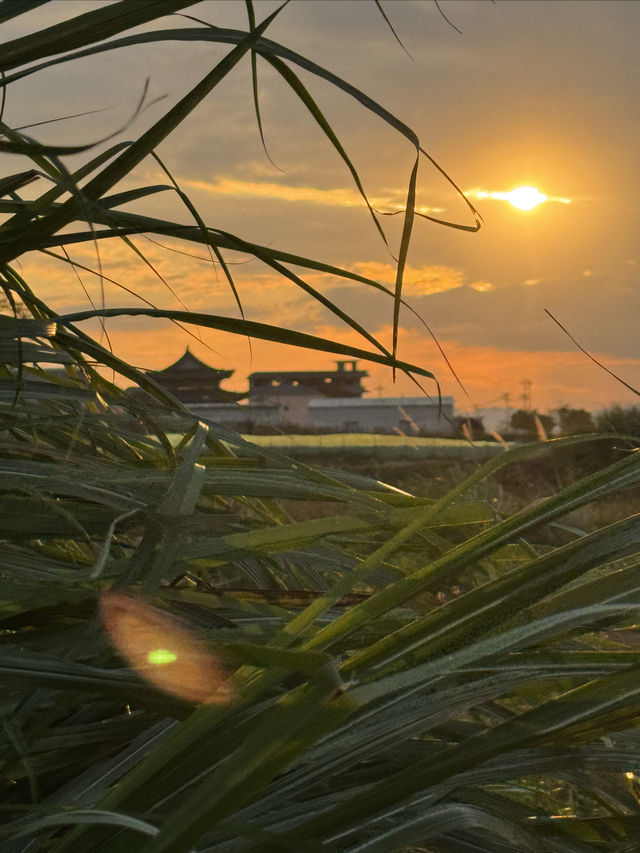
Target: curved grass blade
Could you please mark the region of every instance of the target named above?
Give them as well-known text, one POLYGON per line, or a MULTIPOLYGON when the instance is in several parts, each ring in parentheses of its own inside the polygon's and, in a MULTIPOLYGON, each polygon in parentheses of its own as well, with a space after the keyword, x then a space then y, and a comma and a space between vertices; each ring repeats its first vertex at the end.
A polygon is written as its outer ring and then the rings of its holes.
MULTIPOLYGON (((269 54, 291 62, 341 89, 396 130, 424 155, 461 197, 474 218, 475 226, 462 229, 476 231, 481 227, 482 219, 476 209, 456 183, 431 155, 420 145, 417 135, 403 122, 367 95, 335 74, 294 51, 267 38, 259 38, 254 49, 263 55, 269 54)), ((158 31, 140 34, 109 42, 103 45, 27 69, 7 77, 6 84, 35 72, 43 67, 109 50, 136 44, 166 40, 205 41, 217 41, 225 43, 239 43, 245 35, 241 31, 212 27, 208 23, 204 29, 189 28, 158 31)), ((449 222, 437 220, 442 224, 449 227, 461 227, 449 222)), ((198 23, 203 23, 199 19, 184 15, 198 23)))
MULTIPOLYGON (((68 51, 109 38, 126 30, 157 19, 194 4, 193 0, 186 2, 179 0, 149 0, 132 4, 122 0, 120 2, 93 9, 85 13, 42 30, 4 43, 0 45, 0 69, 5 71, 39 59, 68 51)), ((19 3, 26 11, 31 4, 19 3)))
POLYGON ((376 6, 393 35, 396 40, 408 57, 413 61, 413 58, 399 37, 390 20, 383 8, 381 0, 374 0, 376 6))
POLYGON ((571 334, 551 313, 547 308, 545 312, 562 330, 578 348, 581 351, 593 362, 618 382, 631 391, 637 396, 640 396, 640 391, 628 383, 609 369, 588 352, 571 334))
MULTIPOLYGON (((166 138, 235 66, 279 13, 288 0, 281 5, 258 26, 254 32, 248 35, 235 47, 185 96, 167 113, 107 166, 82 189, 82 197, 88 201, 95 201, 126 175, 166 138)), ((34 243, 54 233, 78 217, 80 211, 77 199, 71 198, 26 228, 22 236, 11 241, 4 249, 0 246, 0 263, 9 261, 33 247, 34 243)), ((155 8, 158 4, 154 1, 151 6, 155 8)))
POLYGON ((27 12, 37 8, 51 1, 52 0, 3 0, 0 4, 0 24, 6 22, 27 12))
POLYGON ((147 836, 156 836, 159 830, 154 825, 135 817, 124 814, 95 809, 65 809, 59 814, 51 814, 40 817, 32 817, 7 823, 0 830, 0 838, 10 841, 27 836, 34 836, 43 830, 70 825, 101 825, 114 826, 131 830, 147 836))
MULTIPOLYGON (((257 55, 255 50, 251 50, 251 59, 252 91, 254 106, 254 110, 261 142, 265 155, 271 164, 277 169, 282 172, 283 170, 278 167, 271 157, 266 144, 261 114, 259 96, 257 62, 257 55)), ((252 0, 245 0, 248 15, 250 32, 254 30, 256 26, 256 21, 254 8, 252 0)))
POLYGON ((329 123, 313 98, 298 76, 281 60, 271 55, 264 55, 265 60, 274 68, 293 90, 305 106, 329 140, 347 167, 360 194, 365 203, 380 237, 388 249, 388 242, 385 234, 369 201, 358 173, 342 144, 329 123))
MULTIPOLYGON (((200 228, 202 234, 206 237, 207 229, 204 221, 194 205, 189 198, 180 188, 174 177, 160 158, 155 151, 151 154, 170 180, 175 191, 200 228)), ((206 244, 211 256, 212 249, 230 287, 242 319, 245 319, 244 309, 234 280, 221 252, 217 246, 211 246, 208 242, 206 244)), ((251 354, 251 342, 249 338, 249 349, 251 354)), ((213 257, 211 257, 212 267, 214 264, 213 257)))
POLYGON ((248 335, 265 340, 328 352, 337 353, 394 367, 405 372, 433 379, 433 374, 424 368, 398 360, 389 355, 375 353, 308 334, 254 321, 241 320, 215 315, 160 309, 134 308, 111 308, 77 312, 70 314, 56 316, 56 321, 62 325, 69 325, 96 317, 133 316, 143 316, 164 318, 238 334, 248 335))
POLYGON ((395 286, 393 320, 392 345, 392 355, 396 357, 399 328, 399 315, 402 298, 403 275, 409 248, 414 219, 415 198, 418 166, 419 162, 419 153, 418 153, 412 170, 408 188, 406 208, 404 218, 400 249, 398 257, 395 286))
MULTIPOLYGON (((391 355, 385 347, 359 323, 339 308, 330 300, 294 273, 280 264, 277 259, 336 275, 366 284, 390 295, 391 291, 379 283, 354 273, 287 253, 278 252, 254 243, 249 243, 227 232, 222 232, 217 229, 207 229, 205 235, 199 230, 134 215, 118 212, 118 219, 123 222, 137 222, 136 228, 126 231, 122 228, 97 232, 98 238, 121 237, 126 233, 141 233, 151 231, 207 244, 216 247, 220 246, 238 251, 251 253, 277 272, 290 280, 310 295, 376 347, 384 354, 391 355)), ((40 248, 44 246, 59 246, 70 243, 76 243, 91 239, 89 234, 73 233, 42 241, 40 248)), ((100 216, 99 212, 94 212, 93 216, 96 220, 109 221, 109 217, 100 216)), ((401 304, 407 303, 401 299, 401 304)))

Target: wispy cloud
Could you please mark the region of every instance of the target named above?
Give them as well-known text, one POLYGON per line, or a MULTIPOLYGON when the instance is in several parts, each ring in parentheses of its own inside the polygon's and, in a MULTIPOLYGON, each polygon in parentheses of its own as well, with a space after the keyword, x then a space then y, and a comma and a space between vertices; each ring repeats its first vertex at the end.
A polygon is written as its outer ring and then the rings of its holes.
MULTIPOLYGON (((435 294, 464 286, 463 270, 443 265, 429 265, 431 266, 416 267, 406 266, 404 276, 405 295, 419 296, 435 294)), ((351 265, 351 270, 392 287, 395 280, 395 267, 389 264, 374 262, 359 262, 351 265)))
MULTIPOLYGON (((288 202, 302 202, 335 207, 361 207, 364 203, 362 197, 356 190, 349 188, 340 188, 322 189, 305 186, 293 186, 281 183, 262 181, 243 181, 230 178, 222 178, 215 181, 192 180, 188 179, 182 181, 183 185, 215 195, 258 198, 288 202)), ((386 195, 369 196, 369 203, 376 209, 402 210, 404 205, 400 202, 401 194, 393 192, 386 195)), ((420 206, 415 209, 421 213, 435 213, 442 212, 443 208, 420 206)))

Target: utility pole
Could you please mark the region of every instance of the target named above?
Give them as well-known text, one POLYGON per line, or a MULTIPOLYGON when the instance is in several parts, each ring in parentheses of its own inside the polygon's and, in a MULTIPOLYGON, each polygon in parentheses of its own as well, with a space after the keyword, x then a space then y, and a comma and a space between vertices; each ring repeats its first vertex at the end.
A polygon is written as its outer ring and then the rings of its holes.
POLYGON ((506 413, 505 422, 505 426, 506 430, 509 430, 511 425, 511 406, 510 402, 511 398, 511 393, 507 392, 501 397, 504 401, 506 413))
POLYGON ((532 381, 529 379, 522 380, 523 392, 522 396, 523 406, 523 410, 526 412, 531 412, 532 410, 531 390, 532 386, 532 381))

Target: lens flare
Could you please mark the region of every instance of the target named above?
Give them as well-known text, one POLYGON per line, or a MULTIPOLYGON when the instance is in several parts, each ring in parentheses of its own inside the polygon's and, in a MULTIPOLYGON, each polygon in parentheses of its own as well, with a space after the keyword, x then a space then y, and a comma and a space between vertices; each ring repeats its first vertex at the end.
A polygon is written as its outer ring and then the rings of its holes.
POLYGON ((183 623, 174 617, 132 596, 114 592, 105 592, 100 598, 100 610, 103 623, 116 650, 140 675, 161 689, 187 701, 198 703, 226 704, 233 698, 229 677, 220 663, 201 642, 197 640, 183 623))
POLYGON ((176 653, 167 649, 153 649, 147 653, 147 661, 152 664, 162 665, 176 661, 178 657, 176 653))

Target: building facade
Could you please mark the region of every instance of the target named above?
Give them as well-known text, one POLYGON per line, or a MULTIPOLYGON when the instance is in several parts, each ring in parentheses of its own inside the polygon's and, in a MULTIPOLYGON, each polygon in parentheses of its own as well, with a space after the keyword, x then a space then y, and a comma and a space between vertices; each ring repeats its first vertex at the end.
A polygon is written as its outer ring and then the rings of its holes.
POLYGON ((249 377, 249 405, 277 405, 280 411, 280 420, 282 424, 309 427, 316 425, 311 415, 310 402, 316 399, 360 399, 365 390, 361 380, 369 375, 366 371, 358 370, 356 361, 338 361, 336 371, 276 371, 251 373, 249 377))
MULTIPOLYGON (((196 416, 231 426, 242 432, 259 432, 265 429, 294 430, 298 428, 342 432, 372 432, 401 433, 406 435, 427 434, 451 435, 456 431, 457 425, 453 415, 453 397, 444 397, 439 401, 423 397, 365 398, 362 381, 369 374, 357 368, 357 361, 338 361, 334 371, 279 371, 255 372, 250 375, 248 392, 228 391, 220 387, 221 382, 231 377, 234 371, 212 368, 192 354, 188 348, 175 363, 161 371, 150 371, 146 374, 187 406, 196 416)), ((129 392, 136 396, 145 395, 139 388, 129 392)))
POLYGON ((453 397, 442 397, 440 401, 421 397, 399 397, 395 398, 330 399, 312 399, 309 403, 309 417, 314 424, 340 432, 377 432, 400 433, 407 435, 415 435, 421 433, 451 435, 457 430, 453 415, 453 397))

